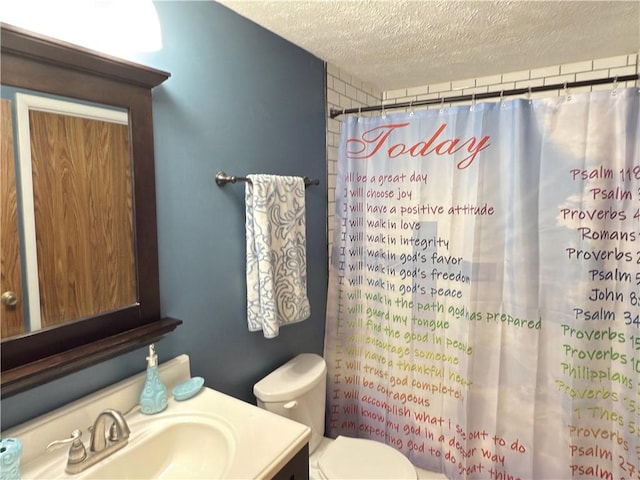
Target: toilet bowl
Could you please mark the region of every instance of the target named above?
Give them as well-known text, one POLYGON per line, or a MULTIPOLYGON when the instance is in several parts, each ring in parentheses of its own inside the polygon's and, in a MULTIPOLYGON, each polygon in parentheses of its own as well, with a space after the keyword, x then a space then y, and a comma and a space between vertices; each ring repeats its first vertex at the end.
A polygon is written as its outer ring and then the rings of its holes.
POLYGON ((333 479, 402 480, 417 480, 417 473, 413 465, 400 452, 385 444, 371 440, 338 436, 335 441, 330 444, 318 461, 318 470, 324 479, 333 479))
MULTIPOLYGON (((304 424, 311 428, 312 435, 309 446, 310 454, 316 450, 324 434, 326 383, 326 363, 320 355, 306 353, 297 356, 272 372, 255 384, 253 390, 260 407, 304 424)), ((417 480, 417 472, 409 460, 399 452, 390 446, 371 440, 340 436, 326 448, 318 461, 318 469, 323 477, 329 479, 378 479, 417 480)))

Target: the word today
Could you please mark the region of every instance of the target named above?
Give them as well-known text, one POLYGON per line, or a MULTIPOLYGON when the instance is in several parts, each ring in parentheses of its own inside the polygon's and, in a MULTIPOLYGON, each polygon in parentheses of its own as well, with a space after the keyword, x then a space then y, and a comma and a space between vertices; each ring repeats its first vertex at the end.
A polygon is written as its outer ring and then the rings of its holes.
POLYGON ((407 155, 414 157, 425 157, 431 154, 440 155, 453 155, 461 151, 469 154, 458 161, 456 165, 458 169, 465 169, 473 163, 479 153, 490 146, 489 140, 490 136, 486 135, 479 139, 474 136, 464 139, 459 137, 445 138, 441 135, 446 127, 447 123, 442 123, 438 129, 426 140, 422 139, 413 144, 399 143, 387 143, 391 134, 410 125, 410 122, 380 125, 362 133, 360 138, 348 138, 346 142, 346 154, 349 159, 366 159, 372 157, 380 150, 385 148, 389 158, 396 158, 407 155))

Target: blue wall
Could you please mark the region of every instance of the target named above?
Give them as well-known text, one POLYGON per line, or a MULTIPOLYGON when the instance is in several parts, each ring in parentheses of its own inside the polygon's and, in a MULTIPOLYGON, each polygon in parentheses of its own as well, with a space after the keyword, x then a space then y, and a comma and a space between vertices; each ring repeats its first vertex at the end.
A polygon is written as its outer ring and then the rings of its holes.
MULTIPOLYGON (((177 330, 156 345, 161 362, 185 352, 191 357, 192 374, 205 377, 207 385, 253 403, 252 385, 270 370, 300 352, 322 353, 327 279, 325 113, 324 62, 214 2, 161 1, 156 4, 163 31, 163 50, 135 59, 141 63, 170 72, 172 78, 154 90, 154 124, 162 314, 185 321, 177 330), (320 179, 322 185, 307 188, 307 266, 311 319, 281 329, 278 337, 267 341, 260 332, 248 333, 246 319, 244 187, 241 183, 218 188, 213 178, 220 169, 232 175, 263 173, 306 176, 320 179)), ((2 400, 2 430, 11 427, 144 369, 146 352, 144 348, 18 395, 2 400)))

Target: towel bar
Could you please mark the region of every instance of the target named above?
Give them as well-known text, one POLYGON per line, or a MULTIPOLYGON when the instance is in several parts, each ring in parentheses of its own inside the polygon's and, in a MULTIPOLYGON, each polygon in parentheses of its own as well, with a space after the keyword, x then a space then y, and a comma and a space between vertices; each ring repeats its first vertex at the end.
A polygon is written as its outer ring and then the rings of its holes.
MULTIPOLYGON (((215 180, 217 185, 221 187, 228 183, 245 182, 251 183, 250 179, 245 177, 229 176, 224 171, 216 172, 215 180)), ((311 185, 319 185, 320 183, 319 179, 309 179, 308 177, 304 177, 305 188, 311 185)))

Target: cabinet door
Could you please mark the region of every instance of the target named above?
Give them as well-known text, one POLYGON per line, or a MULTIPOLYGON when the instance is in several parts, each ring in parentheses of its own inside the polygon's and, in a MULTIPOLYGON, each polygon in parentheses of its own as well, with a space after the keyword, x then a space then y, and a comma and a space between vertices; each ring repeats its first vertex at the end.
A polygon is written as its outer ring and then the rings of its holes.
POLYGON ((309 446, 308 442, 273 478, 272 480, 309 480, 309 446))
POLYGON ((22 296, 22 282, 18 222, 18 213, 16 193, 15 162, 14 149, 13 126, 10 100, 1 99, 0 137, 0 238, 0 291, 3 296, 3 300, 0 306, 1 328, 1 338, 5 338, 23 333, 25 329, 23 319, 22 296))

